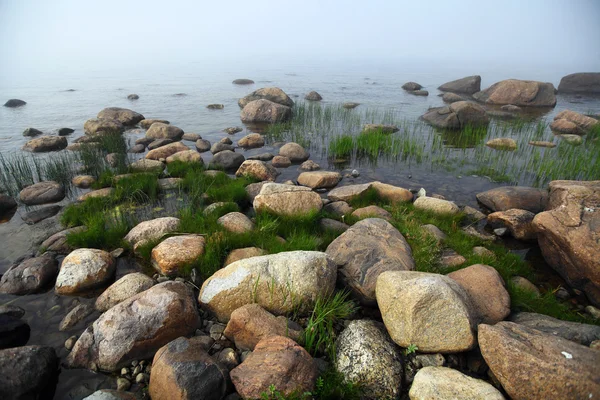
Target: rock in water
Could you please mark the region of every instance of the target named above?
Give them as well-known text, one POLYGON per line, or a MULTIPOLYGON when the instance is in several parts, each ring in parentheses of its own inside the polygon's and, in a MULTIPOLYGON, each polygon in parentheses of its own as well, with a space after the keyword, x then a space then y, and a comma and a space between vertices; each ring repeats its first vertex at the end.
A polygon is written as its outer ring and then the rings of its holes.
POLYGON ((469 126, 480 127, 489 125, 489 119, 484 108, 474 102, 466 101, 456 101, 447 106, 430 109, 420 117, 433 126, 443 129, 463 129, 469 126))
POLYGON ((600 73, 596 72, 597 73, 576 73, 568 75, 562 78, 557 89, 559 93, 571 93, 594 94, 600 93, 600 73))
POLYGON ((238 104, 241 108, 245 108, 250 102, 263 99, 272 102, 288 107, 292 107, 294 103, 288 95, 284 91, 279 88, 275 87, 268 87, 259 89, 244 97, 238 100, 238 104))
POLYGON ((428 366, 419 370, 415 376, 409 394, 411 400, 452 399, 487 400, 505 400, 504 396, 495 388, 490 384, 482 380, 472 378, 452 368, 428 366))
POLYGON ((600 352, 561 338, 545 334, 539 331, 509 322, 501 322, 493 326, 482 324, 478 326, 478 338, 481 352, 490 369, 512 399, 588 399, 600 396, 600 377, 597 372, 600 364, 600 352))
POLYGON ((170 139, 176 141, 181 139, 184 134, 183 130, 175 126, 159 122, 154 122, 148 129, 146 133, 146 138, 159 139, 170 139))
POLYGON ((320 101, 323 99, 321 95, 317 92, 316 91, 312 91, 305 95, 305 100, 312 101, 320 101))
POLYGON ((459 93, 473 94, 480 91, 481 77, 482 76, 477 75, 473 76, 470 76, 445 83, 438 87, 439 90, 448 92, 459 93))
POLYGON ((318 211, 322 208, 322 202, 320 196, 309 188, 302 186, 295 186, 273 183, 268 183, 263 185, 259 193, 254 199, 253 204, 256 211, 264 210, 279 215, 292 216, 300 214, 307 214, 311 212, 318 211))
POLYGON ((109 134, 119 133, 123 132, 124 128, 123 124, 117 120, 104 118, 88 119, 84 124, 84 131, 86 135, 90 135, 109 134))
POLYGON ((408 82, 403 85, 402 84, 402 89, 403 89, 410 92, 410 91, 414 91, 419 90, 423 88, 423 86, 415 82, 408 82))
POLYGON ((358 384, 364 391, 367 399, 394 398, 398 397, 402 388, 403 373, 402 360, 399 349, 391 340, 380 324, 370 320, 354 320, 342 332, 336 341, 336 354, 335 367, 344 377, 344 381, 358 384))
POLYGON ((25 101, 18 99, 9 99, 4 105, 5 107, 12 108, 23 106, 27 104, 25 101))
POLYGON ((31 328, 25 321, 10 315, 4 314, 0 316, 0 349, 16 347, 25 345, 29 340, 31 328))
POLYGON ((437 214, 457 214, 460 210, 458 206, 454 203, 446 200, 440 199, 433 197, 421 196, 416 199, 414 203, 415 208, 430 211, 437 214))
POLYGON ((386 271, 415 270, 415 265, 411 249, 402 234, 387 221, 377 218, 368 218, 357 223, 333 241, 327 248, 326 252, 338 266, 340 275, 345 283, 364 304, 374 305, 376 301, 375 294, 375 288, 379 275, 386 271))
POLYGON ((145 158, 151 160, 156 160, 165 159, 177 153, 181 152, 185 152, 191 150, 187 146, 180 142, 175 142, 161 146, 150 151, 146 154, 145 158))
POLYGON ((139 125, 144 129, 148 129, 150 128, 152 124, 157 123, 170 124, 170 122, 166 120, 160 119, 145 119, 141 121, 140 120, 139 125))
POLYGON ((287 121, 291 116, 291 108, 265 99, 260 99, 249 102, 242 110, 240 114, 241 121, 245 123, 273 123, 287 121))
POLYGON ((254 84, 254 81, 250 79, 246 79, 242 78, 240 79, 236 79, 232 82, 233 84, 242 85, 254 84))
POLYGON ((506 105, 510 104, 518 106, 549 107, 554 107, 556 104, 555 87, 550 83, 546 83, 534 81, 528 81, 512 79, 508 79, 496 83, 484 90, 473 94, 474 99, 487 104, 500 105, 506 105))
POLYGON ((44 395, 54 392, 54 388, 58 371, 58 365, 59 361, 53 348, 42 346, 24 346, 4 350, 0 350, 0 398, 5 399, 33 399, 44 398, 44 395))
POLYGON ((279 174, 279 173, 273 166, 262 161, 256 160, 245 160, 241 165, 236 172, 235 176, 240 177, 245 176, 262 181, 274 181, 279 174))
POLYGON ((222 169, 228 171, 235 170, 239 168, 244 162, 245 158, 242 154, 229 150, 224 150, 217 153, 209 163, 209 168, 214 169, 222 169))
POLYGON ((244 148, 255 148, 264 146, 265 142, 264 137, 261 135, 257 133, 252 133, 240 139, 237 144, 241 147, 244 148))
POLYGON ((218 320, 224 322, 228 321, 232 312, 243 305, 256 303, 275 315, 281 315, 297 309, 302 313, 311 310, 318 298, 330 294, 333 290, 335 285, 337 269, 334 263, 325 253, 310 251, 292 251, 240 260, 229 265, 218 271, 205 281, 202 286, 198 300, 201 305, 216 314, 218 320))
POLYGON ((37 152, 43 152, 58 151, 63 149, 67 147, 68 143, 66 138, 61 136, 43 136, 28 141, 22 148, 24 151, 37 152))
POLYGON ((114 258, 107 252, 102 250, 82 248, 72 251, 62 262, 55 286, 55 290, 57 294, 66 295, 72 295, 84 292, 101 286, 108 282, 114 276, 116 265, 114 258))
POLYGON ((64 186, 54 181, 43 181, 45 182, 40 182, 27 187, 22 190, 19 195, 21 202, 28 206, 45 204, 48 203, 60 202, 65 196, 65 191, 64 186))
POLYGON ((72 368, 97 368, 102 371, 113 372, 135 360, 151 358, 158 349, 177 337, 191 335, 196 329, 198 322, 198 314, 192 292, 185 283, 168 281, 156 285, 116 305, 100 316, 80 337, 66 360, 67 365, 72 368))
POLYGON ((31 127, 26 129, 25 129, 23 133, 23 136, 30 137, 38 136, 43 134, 43 132, 37 129, 31 127))
POLYGON ((98 119, 110 119, 118 121, 125 126, 132 126, 145 119, 143 115, 128 109, 116 107, 109 107, 100 111, 97 116, 98 119))
POLYGON ((0 280, 0 293, 19 295, 35 293, 51 284, 58 272, 58 264, 53 255, 47 253, 40 257, 30 258, 11 268, 3 274, 0 280))
POLYGON ((534 213, 538 213, 545 210, 548 200, 548 191, 531 187, 517 186, 506 186, 496 188, 477 194, 476 197, 479 202, 492 211, 505 211, 511 209, 518 209, 527 210, 534 213))

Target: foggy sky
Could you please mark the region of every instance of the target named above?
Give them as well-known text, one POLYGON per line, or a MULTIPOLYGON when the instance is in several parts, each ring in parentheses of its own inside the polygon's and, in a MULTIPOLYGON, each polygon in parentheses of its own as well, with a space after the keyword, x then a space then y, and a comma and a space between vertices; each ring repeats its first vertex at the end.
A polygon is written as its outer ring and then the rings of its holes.
POLYGON ((411 61, 436 63, 441 66, 462 63, 508 65, 529 65, 542 69, 555 66, 568 67, 573 71, 600 71, 600 0, 513 0, 491 1, 484 0, 338 1, 316 0, 291 1, 243 0, 176 1, 80 0, 0 0, 0 74, 4 80, 15 74, 38 70, 110 69, 116 65, 146 65, 150 68, 186 62, 244 63, 250 60, 261 60, 272 64, 292 60, 302 60, 316 65, 344 60, 359 62, 411 61))

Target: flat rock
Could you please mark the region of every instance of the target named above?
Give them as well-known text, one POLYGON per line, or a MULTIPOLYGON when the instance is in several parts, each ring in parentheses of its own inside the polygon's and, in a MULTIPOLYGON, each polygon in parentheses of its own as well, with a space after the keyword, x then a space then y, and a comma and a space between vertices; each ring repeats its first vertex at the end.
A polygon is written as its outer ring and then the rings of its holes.
POLYGON ((166 144, 148 152, 145 157, 146 159, 155 160, 165 159, 179 152, 190 151, 189 147, 180 142, 176 142, 174 143, 166 144))
POLYGON ((368 183, 364 184, 350 185, 338 187, 330 191, 327 196, 329 200, 334 201, 343 201, 348 202, 360 197, 364 195, 371 187, 373 183, 368 183))
POLYGON ((350 214, 354 210, 347 202, 343 201, 334 201, 324 205, 323 209, 326 213, 331 214, 337 217, 341 217, 347 214, 350 214))
POLYGON ((100 111, 97 116, 98 119, 112 119, 118 121, 125 126, 133 126, 145 119, 143 115, 129 109, 122 108, 116 107, 109 107, 100 111))
POLYGON ((474 99, 487 104, 498 105, 505 105, 510 104, 518 106, 547 107, 554 107, 556 103, 555 88, 551 83, 547 83, 535 81, 528 81, 513 79, 508 79, 496 83, 484 90, 473 94, 474 99))
POLYGON ((29 140, 22 148, 24 151, 37 152, 45 152, 56 151, 61 150, 66 148, 68 144, 66 138, 61 136, 44 136, 29 140))
POLYGON ((198 235, 177 235, 166 239, 151 250, 151 263, 155 270, 163 275, 170 276, 174 276, 179 274, 183 268, 191 264, 204 254, 205 246, 205 237, 198 235))
POLYGON ((544 333, 560 337, 580 344, 588 347, 593 341, 600 340, 600 326, 560 320, 541 314, 525 312, 517 312, 510 315, 510 321, 520 325, 535 329, 544 333))
POLYGON ((409 394, 410 400, 451 399, 492 400, 505 400, 503 394, 487 382, 470 377, 454 369, 445 367, 426 367, 419 370, 415 376, 409 394))
POLYGON ((166 120, 162 119, 144 119, 139 122, 139 125, 144 129, 149 129, 153 123, 160 123, 168 125, 170 122, 166 120))
POLYGON ((233 84, 242 85, 254 84, 254 81, 250 79, 240 78, 242 79, 236 79, 232 82, 233 84))
POLYGON ((86 135, 96 135, 109 134, 122 133, 124 130, 124 125, 115 119, 103 118, 88 119, 84 124, 84 131, 86 135))
POLYGON ((396 125, 382 124, 365 124, 362 129, 362 133, 364 134, 375 133, 380 133, 389 134, 394 133, 399 131, 399 129, 396 125))
POLYGON ((90 191, 82 195, 77 198, 77 201, 82 202, 90 198, 104 198, 109 197, 114 193, 115 189, 111 187, 107 187, 109 188, 104 188, 90 191))
POLYGON ((181 139, 184 133, 183 130, 175 126, 158 122, 154 122, 148 129, 145 136, 148 138, 157 139, 170 139, 176 141, 181 139))
POLYGON ((61 206, 57 205, 51 205, 53 206, 48 206, 24 213, 21 217, 24 222, 30 225, 35 224, 45 219, 52 217, 58 213, 62 208, 61 206))
POLYGON ((298 184, 309 187, 312 189, 329 188, 336 186, 342 178, 341 174, 339 172, 327 171, 315 171, 311 172, 304 172, 299 175, 298 180, 298 184))
POLYGON ((517 186, 506 186, 496 188, 477 194, 476 197, 479 202, 492 211, 505 211, 511 209, 520 209, 529 211, 534 213, 538 213, 545 210, 548 200, 548 191, 531 187, 517 186))
POLYGON ((162 162, 157 160, 141 159, 132 163, 131 163, 129 167, 132 172, 150 172, 161 173, 165 168, 165 164, 162 162))
POLYGON ((451 81, 445 83, 438 87, 439 90, 447 92, 460 93, 473 94, 480 91, 481 78, 482 77, 478 75, 474 75, 451 81))
POLYGON ((178 161, 188 163, 192 163, 197 164, 204 165, 204 161, 198 151, 194 150, 190 150, 188 147, 188 150, 179 151, 167 157, 166 158, 166 163, 169 164, 173 162, 178 161))
POLYGON ((148 150, 153 150, 160 147, 174 142, 170 139, 157 139, 155 140, 154 140, 147 145, 148 150))
POLYGON ((359 208, 353 211, 351 215, 356 218, 360 219, 371 218, 380 218, 389 221, 392 219, 392 215, 386 210, 380 207, 373 205, 365 207, 359 208))
POLYGON ((295 216, 301 214, 306 214, 321 210, 322 206, 322 202, 320 196, 309 188, 301 186, 294 186, 282 184, 268 183, 262 186, 259 194, 255 196, 253 203, 255 211, 267 211, 278 215, 295 216))
POLYGON ((65 191, 64 186, 54 181, 44 181, 29 186, 23 189, 19 194, 20 200, 23 203, 30 206, 58 202, 65 198, 65 191))
POLYGON ((142 273, 137 272, 127 274, 108 287, 96 300, 95 304, 95 308, 99 311, 103 312, 108 310, 114 306, 129 298, 150 288, 154 285, 153 279, 142 273))
POLYGON ((515 140, 511 138, 495 138, 486 142, 486 146, 496 150, 505 150, 512 151, 517 149, 517 144, 515 140))
POLYGON ((429 211, 436 214, 457 214, 460 210, 458 206, 454 203, 449 201, 436 198, 432 197, 421 196, 414 201, 415 208, 423 210, 429 211))
POLYGON ((78 175, 73 178, 71 182, 73 185, 79 188, 85 189, 90 188, 92 184, 96 182, 96 180, 93 176, 89 175, 78 175))
POLYGON ((62 295, 73 295, 85 292, 104 285, 114 276, 116 265, 114 258, 107 252, 102 250, 81 248, 73 251, 63 259, 56 281, 55 288, 56 293, 62 295))
POLYGON ((229 171, 238 169, 242 165, 245 160, 244 156, 240 153, 236 153, 230 150, 225 150, 217 153, 209 163, 209 168, 217 169, 221 169, 229 171))
POLYGON ((94 308, 88 304, 83 303, 77 305, 70 310, 61 321, 59 325, 59 331, 65 331, 71 329, 75 326, 85 318, 94 312, 94 308))

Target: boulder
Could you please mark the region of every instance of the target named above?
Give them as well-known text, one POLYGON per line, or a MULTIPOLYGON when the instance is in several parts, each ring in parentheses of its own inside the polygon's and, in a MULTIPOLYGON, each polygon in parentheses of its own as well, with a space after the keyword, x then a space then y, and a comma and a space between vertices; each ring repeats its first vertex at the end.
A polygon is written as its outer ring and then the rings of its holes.
POLYGON ((93 190, 82 195, 77 198, 77 201, 82 202, 88 199, 89 198, 104 198, 109 197, 114 193, 115 189, 111 187, 107 187, 109 188, 97 189, 99 190, 93 190))
POLYGON ((342 222, 333 219, 327 218, 323 218, 319 220, 319 226, 320 226, 322 230, 327 231, 327 230, 336 232, 340 233, 345 232, 348 228, 349 230, 350 226, 342 222))
POLYGON ((156 285, 149 289, 131 297, 114 306, 103 314, 89 327, 81 335, 66 360, 66 365, 71 368, 96 368, 102 371, 113 372, 122 367, 127 366, 134 360, 151 358, 159 348, 176 338, 193 334, 198 324, 198 314, 192 291, 185 283, 173 281, 168 281, 156 285))
POLYGON ((159 122, 155 122, 148 129, 145 136, 148 138, 157 139, 170 139, 176 141, 180 140, 184 134, 183 130, 175 126, 159 122))
POLYGON ((211 143, 207 140, 202 139, 198 139, 195 144, 197 151, 201 153, 209 151, 211 148, 211 143))
POLYGON ((600 236, 600 181, 553 181, 549 184, 550 190, 547 211, 537 214, 532 222, 533 227, 537 234, 539 246, 546 262, 564 278, 572 287, 584 291, 591 303, 596 306, 600 306, 600 236))
POLYGON ((312 101, 320 101, 323 99, 321 95, 317 92, 316 91, 312 91, 305 95, 305 100, 312 101))
POLYGON ((98 135, 105 134, 122 133, 124 130, 124 126, 118 121, 113 119, 99 118, 87 120, 84 124, 84 131, 86 135, 98 135))
POLYGON ((281 336, 272 336, 263 339, 256 345, 255 349, 245 360, 242 364, 232 370, 230 374, 232 382, 238 394, 245 399, 253 399, 260 398, 262 393, 268 393, 270 387, 274 387, 281 395, 286 397, 292 394, 309 392, 313 390, 318 374, 317 366, 308 352, 291 339, 281 336))
POLYGON ((53 393, 55 388, 58 369, 59 360, 53 348, 44 346, 24 346, 0 350, 0 398, 5 399, 38 399, 45 398, 49 393, 53 393))
POLYGON ((484 108, 477 104, 469 101, 457 101, 452 103, 448 106, 429 109, 421 118, 430 124, 438 128, 445 129, 462 129, 468 126, 473 126, 477 127, 489 125, 489 119, 484 108))
POLYGON ((469 94, 471 95, 481 90, 480 86, 481 82, 481 76, 477 75, 474 75, 451 81, 445 83, 438 87, 440 91, 469 94))
POLYGON ((274 167, 279 168, 286 168, 290 166, 291 166, 291 162, 289 158, 288 157, 280 156, 274 156, 272 159, 271 165, 274 167))
POLYGON ((171 155, 166 158, 166 163, 169 164, 175 161, 179 161, 187 163, 193 163, 197 164, 204 165, 204 162, 200 154, 195 150, 185 150, 177 152, 171 155))
POLYGON ((203 138, 198 134, 194 133, 184 133, 183 137, 182 135, 182 140, 195 142, 203 138))
POLYGON ((66 148, 68 144, 66 138, 61 136, 44 136, 30 140, 23 146, 22 150, 32 152, 43 152, 58 151, 66 148))
POLYGON ((320 165, 311 160, 307 160, 300 165, 299 169, 303 171, 315 171, 320 169, 320 165))
POLYGON ((349 185, 336 188, 330 191, 327 196, 329 200, 334 201, 343 201, 348 202, 361 197, 372 187, 372 183, 367 183, 365 184, 349 185))
POLYGON ((419 370, 415 376, 409 392, 410 400, 451 399, 490 400, 505 400, 504 396, 492 385, 482 380, 470 377, 452 368, 427 366, 419 370))
POLYGON ((403 85, 402 84, 402 89, 406 90, 407 91, 414 91, 419 90, 423 88, 423 86, 415 82, 408 82, 403 85))
POLYGON ((557 336, 580 344, 588 347, 594 341, 600 340, 600 326, 580 323, 560 320, 546 315, 527 312, 517 312, 510 315, 510 321, 542 332, 551 335, 557 336))
POLYGON ((302 335, 302 329, 299 325, 283 316, 276 317, 257 304, 248 304, 239 308, 232 312, 231 317, 223 333, 229 339, 235 343, 236 348, 243 351, 248 350, 253 351, 256 345, 264 338, 275 336, 283 336, 288 337, 297 342, 299 341, 302 335))
POLYGON ((225 398, 227 391, 228 372, 206 352, 199 337, 187 338, 179 337, 159 349, 154 356, 148 389, 148 393, 153 400, 191 400, 195 399, 218 400, 225 398))
POLYGON ((219 110, 224 108, 224 105, 222 104, 211 104, 207 105, 207 108, 213 110, 219 110))
POLYGON ((231 212, 224 215, 217 220, 217 223, 222 226, 227 231, 240 234, 245 233, 252 231, 255 227, 253 222, 245 215, 239 212, 231 212))
POLYGON ((264 100, 288 107, 288 108, 292 107, 294 103, 288 95, 284 91, 279 88, 275 87, 268 87, 259 89, 244 97, 238 100, 238 104, 242 109, 246 107, 250 102, 258 100, 264 100))
POLYGON ((140 121, 139 124, 143 129, 148 129, 150 128, 152 124, 157 123, 167 124, 167 126, 170 122, 166 120, 160 119, 144 119, 140 121))
POLYGON ((214 155, 213 159, 209 162, 209 168, 214 169, 222 169, 228 171, 237 169, 244 163, 245 159, 243 155, 239 153, 236 153, 230 150, 224 150, 214 155))
POLYGON ((556 336, 548 335, 536 330, 510 322, 501 322, 495 325, 480 324, 478 330, 478 339, 481 352, 491 371, 511 398, 516 400, 523 399, 588 399, 600 395, 600 377, 596 371, 600 363, 600 352, 556 336))
POLYGON ((326 213, 331 214, 337 217, 341 217, 352 212, 354 210, 347 202, 343 201, 335 201, 327 204, 322 208, 326 213))
POLYGON ((268 183, 263 185, 258 195, 254 198, 253 203, 254 208, 257 212, 261 211, 265 211, 280 215, 291 216, 296 216, 302 214, 306 214, 321 210, 322 206, 322 202, 320 196, 307 187, 272 183, 268 183))
POLYGON ((460 210, 458 206, 453 202, 433 197, 421 196, 416 199, 413 204, 418 209, 429 211, 436 214, 457 214, 460 210))
POLYGON ((22 220, 27 224, 32 225, 37 223, 45 219, 52 217, 58 213, 62 208, 61 206, 57 205, 48 206, 44 207, 31 211, 25 213, 21 215, 22 220))
POLYGON ((243 79, 236 79, 232 82, 233 84, 242 85, 254 84, 254 81, 250 79, 246 79, 242 78, 243 79))
POLYGON ((97 118, 100 119, 110 119, 118 121, 125 126, 133 126, 145 119, 143 115, 128 109, 116 107, 110 107, 102 110, 98 113, 97 118))
POLYGON ((4 103, 4 106, 9 108, 13 108, 23 106, 27 104, 25 101, 18 99, 10 99, 4 103))
POLYGON ((303 147, 296 143, 290 142, 281 147, 279 151, 279 155, 286 157, 292 162, 302 162, 308 159, 310 155, 303 147))
POLYGON ((30 137, 38 136, 43 134, 43 132, 37 129, 31 127, 26 129, 25 129, 23 133, 23 136, 30 137))
POLYGON ((514 238, 521 240, 537 240, 537 235, 531 223, 536 215, 528 210, 510 209, 505 211, 500 211, 492 213, 487 216, 487 222, 494 228, 504 227, 508 229, 514 238))
POLYGON ((372 183, 372 187, 375 191, 379 197, 392 203, 396 203, 409 202, 413 200, 413 194, 409 190, 391 185, 383 183, 377 181, 372 183))
POLYGON ((380 133, 389 134, 394 133, 399 131, 399 129, 396 125, 376 124, 367 124, 363 125, 362 133, 364 134, 375 133, 380 133))
POLYGON ((273 123, 286 121, 291 118, 292 113, 291 108, 265 99, 250 101, 242 110, 240 114, 241 121, 245 123, 273 123))
POLYGON ((94 308, 90 305, 86 303, 79 303, 69 311, 61 321, 59 325, 59 331, 63 331, 70 330, 85 318, 94 312, 94 308))
POLYGON ((332 242, 327 248, 326 252, 336 264, 341 278, 363 304, 374 305, 376 301, 375 294, 375 288, 379 275, 386 271, 406 271, 415 269, 415 264, 410 247, 401 233, 385 220, 377 218, 367 218, 355 224, 332 242))
POLYGON ((176 276, 185 267, 190 265, 197 260, 204 254, 205 246, 205 237, 198 235, 177 235, 166 239, 151 250, 151 263, 155 270, 163 275, 170 276, 176 276))
POLYGON ((20 201, 24 204, 30 206, 58 202, 64 199, 65 195, 65 190, 64 186, 54 181, 43 181, 45 182, 40 182, 27 187, 22 190, 19 195, 20 201))
POLYGON ((452 103, 460 101, 465 101, 466 99, 461 96, 457 94, 448 92, 443 94, 442 99, 445 103, 452 103))
POLYGON ((176 143, 171 143, 160 147, 155 149, 148 152, 145 157, 146 159, 155 160, 165 159, 179 152, 186 152, 190 150, 188 147, 180 142, 174 142, 176 143))
POLYGON ((222 141, 214 143, 211 147, 210 150, 212 154, 216 154, 222 151, 228 150, 231 151, 235 151, 235 147, 232 145, 222 141))
POLYGON ((40 246, 41 249, 59 254, 67 254, 74 250, 67 242, 67 236, 72 233, 77 233, 87 229, 83 226, 79 226, 77 227, 69 228, 58 232, 52 235, 42 242, 40 246))
POLYGON ((169 139, 156 139, 147 145, 148 150, 153 150, 165 145, 172 143, 173 143, 173 140, 169 139))
POLYGON ((545 209, 548 201, 548 194, 547 190, 539 189, 531 187, 517 186, 507 186, 495 188, 481 193, 476 194, 477 201, 492 211, 505 211, 511 209, 520 209, 529 211, 535 213, 539 213, 545 209))
POLYGON ((309 187, 312 189, 329 188, 336 186, 342 178, 341 174, 339 172, 325 171, 316 171, 312 172, 304 172, 299 175, 298 180, 298 184, 309 187))
POLYGON ((293 251, 244 259, 233 263, 218 271, 205 281, 202 286, 198 300, 201 306, 214 313, 219 321, 226 322, 234 310, 246 304, 256 303, 277 316, 296 310, 303 314, 312 309, 317 299, 333 292, 336 279, 336 265, 325 253, 310 251, 293 251))
POLYGON ((253 257, 265 255, 266 254, 264 250, 256 247, 246 247, 248 248, 233 249, 228 255, 223 265, 226 266, 240 260, 253 257))
POLYGON ((568 75, 562 78, 557 89, 559 93, 570 93, 593 94, 600 94, 600 73, 596 72, 594 73, 576 73, 568 75))
POLYGON ((525 278, 520 276, 512 276, 511 281, 512 285, 521 290, 524 291, 532 293, 535 297, 539 297, 542 295, 541 294, 537 286, 525 278))
POLYGON ((35 293, 51 284, 55 278, 58 272, 58 263, 52 254, 47 253, 42 256, 28 259, 14 266, 4 273, 0 280, 0 293, 20 295, 35 293))
POLYGON ((133 172, 142 172, 157 173, 161 173, 165 169, 165 165, 163 162, 156 160, 145 159, 141 159, 134 162, 129 165, 130 170, 133 172))
POLYGON ((71 182, 73 185, 79 188, 85 189, 89 188, 92 184, 96 182, 96 180, 93 176, 89 175, 78 175, 73 178, 71 182))
POLYGON ((279 173, 273 166, 262 161, 256 160, 245 160, 241 165, 236 172, 235 176, 240 177, 245 176, 262 181, 274 181, 279 174, 279 173))
POLYGON ((394 342, 404 348, 414 344, 422 352, 456 353, 471 349, 476 343, 474 332, 474 312, 468 295, 460 285, 452 279, 442 275, 411 271, 387 271, 378 276, 376 287, 376 299, 386 328, 394 342))
POLYGON ((98 311, 104 312, 116 305, 139 293, 151 288, 154 284, 153 279, 144 274, 139 272, 127 274, 108 287, 96 300, 95 307, 98 311))
MULTIPOLYGON (((161 178, 163 179, 158 179, 158 186, 161 191, 173 190, 182 188, 183 184, 183 178, 161 178)), ((179 154, 181 153, 176 153, 179 154)))
POLYGON ((266 181, 262 181, 264 182, 252 183, 246 186, 246 192, 250 201, 253 202, 255 198, 260 192, 262 188, 265 184, 269 183, 271 182, 266 181))
POLYGON ((129 231, 124 240, 134 247, 149 241, 153 241, 161 239, 165 235, 176 231, 179 229, 180 219, 173 217, 163 217, 141 222, 129 231))
POLYGON ((335 349, 336 347, 335 369, 343 376, 344 380, 360 386, 366 395, 365 399, 399 398, 403 384, 403 373, 402 358, 398 347, 392 342, 380 323, 369 320, 356 320, 351 322, 341 333, 337 339, 335 349))
POLYGON ((265 153, 261 153, 256 155, 250 156, 247 159, 251 160, 268 161, 273 159, 274 157, 275 156, 271 153, 267 152, 265 153))
POLYGON ((550 83, 544 83, 544 82, 508 79, 496 83, 484 90, 473 94, 473 97, 480 102, 493 105, 506 105, 510 104, 518 106, 543 107, 554 107, 556 104, 555 87, 550 83))
POLYGON ((261 135, 257 133, 254 133, 247 135, 240 139, 237 143, 239 147, 246 148, 255 148, 264 146, 265 142, 264 137, 261 135))
POLYGON ((114 275, 116 268, 116 262, 110 253, 102 250, 81 248, 73 251, 63 259, 56 281, 55 288, 56 293, 60 295, 73 295, 85 292, 102 286, 108 282, 114 275))
POLYGON ((487 324, 493 324, 504 320, 510 313, 510 296, 505 287, 505 283, 500 275, 494 268, 487 265, 479 264, 475 264, 446 275, 455 281, 466 291, 470 298, 475 312, 478 317, 478 321, 487 324))
POLYGON ((600 126, 600 121, 594 118, 569 110, 564 110, 556 115, 553 122, 550 127, 553 130, 568 134, 583 134, 588 132, 595 128, 600 126), (568 127, 571 124, 575 125, 575 129, 564 129, 562 125, 557 123, 566 121, 568 127))
POLYGON ((380 218, 389 221, 392 219, 392 215, 386 210, 380 207, 373 205, 365 207, 359 208, 352 212, 352 216, 359 219, 372 218, 380 218))
POLYGON ((585 132, 581 130, 581 128, 575 123, 566 119, 555 119, 550 125, 551 130, 557 134, 562 133, 560 134, 575 135, 583 135, 585 132))

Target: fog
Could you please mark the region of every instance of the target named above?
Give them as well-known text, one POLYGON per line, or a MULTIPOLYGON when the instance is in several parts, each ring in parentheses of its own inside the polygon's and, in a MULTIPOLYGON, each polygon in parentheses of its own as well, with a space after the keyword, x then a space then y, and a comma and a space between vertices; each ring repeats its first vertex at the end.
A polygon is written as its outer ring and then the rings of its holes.
POLYGON ((485 65, 511 68, 526 66, 542 70, 550 68, 572 71, 600 71, 600 0, 558 0, 450 1, 446 0, 410 1, 353 1, 306 0, 298 2, 257 0, 201 1, 111 0, 95 1, 69 0, 0 0, 0 79, 4 81, 38 71, 62 74, 77 71, 98 71, 141 66, 150 70, 191 63, 222 65, 266 64, 271 65, 301 62, 318 66, 354 63, 374 65, 392 63, 428 64, 440 68, 469 64, 475 68, 485 65))

